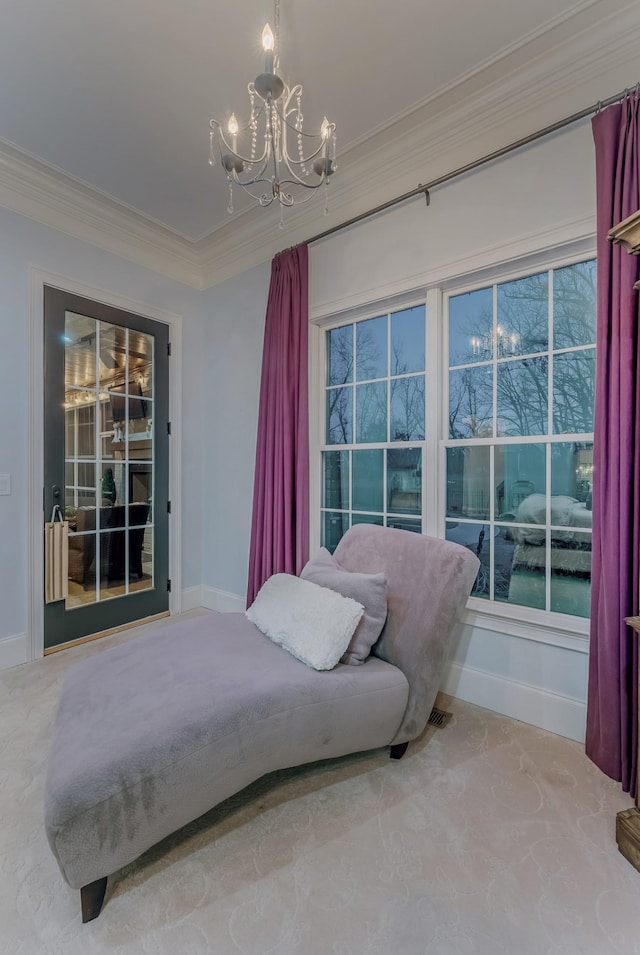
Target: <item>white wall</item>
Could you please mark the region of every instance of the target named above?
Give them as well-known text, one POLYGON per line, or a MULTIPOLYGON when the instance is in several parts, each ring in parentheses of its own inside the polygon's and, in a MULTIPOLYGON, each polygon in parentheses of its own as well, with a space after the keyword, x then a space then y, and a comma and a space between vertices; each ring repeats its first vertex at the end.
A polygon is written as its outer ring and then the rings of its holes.
POLYGON ((203 544, 202 579, 203 592, 198 602, 215 609, 244 609, 247 581, 258 407, 264 327, 271 264, 265 263, 204 293, 204 337, 207 366, 204 390, 203 493, 202 530, 203 544))
POLYGON ((0 667, 24 661, 27 643, 28 609, 27 579, 28 540, 29 364, 29 273, 32 266, 138 302, 183 316, 183 359, 186 372, 183 377, 183 431, 183 587, 201 583, 201 442, 203 402, 199 394, 203 382, 202 294, 2 208, 0 211, 0 405, 3 410, 0 427, 0 473, 11 474, 11 496, 0 496, 0 667))

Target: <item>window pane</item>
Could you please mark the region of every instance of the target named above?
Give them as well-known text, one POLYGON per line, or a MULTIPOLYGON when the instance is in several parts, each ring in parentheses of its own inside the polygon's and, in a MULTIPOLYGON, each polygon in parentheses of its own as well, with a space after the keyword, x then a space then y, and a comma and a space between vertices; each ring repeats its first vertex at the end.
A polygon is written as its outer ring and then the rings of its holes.
POLYGON ((352 525, 361 524, 373 524, 383 526, 384 521, 382 514, 353 514, 352 521, 352 525))
POLYGON ((382 512, 383 508, 383 449, 363 451, 354 451, 352 458, 353 477, 352 504, 353 510, 382 512))
POLYGON ((497 323, 496 327, 497 357, 506 357, 512 354, 524 355, 548 350, 548 273, 545 272, 498 285, 497 294, 497 323))
POLYGON ((356 376, 358 381, 387 377, 387 315, 356 323, 356 376))
POLYGON ((494 453, 495 513, 500 520, 512 520, 524 523, 546 524, 546 448, 541 444, 497 446, 494 453))
POLYGON ((323 512, 322 545, 332 553, 349 526, 349 515, 332 512, 323 512))
POLYGON ((492 342, 493 312, 493 289, 489 287, 461 295, 452 296, 449 301, 449 365, 456 365, 480 361, 490 360, 493 356, 492 342))
MULTIPOLYGON (((551 457, 551 494, 579 503, 586 513, 584 517, 580 517, 580 508, 574 507, 567 522, 573 526, 591 527, 591 512, 593 465, 593 444, 589 442, 552 444, 551 457)), ((557 524, 563 521, 552 521, 557 524)))
POLYGON ((422 482, 421 449, 417 448, 387 450, 387 483, 388 511, 396 513, 421 514, 421 490, 422 482))
POLYGON ((353 414, 352 406, 353 396, 352 387, 328 389, 326 393, 326 444, 352 444, 353 436, 352 418, 353 414))
POLYGON ((424 440, 425 424, 425 381, 424 374, 405 378, 396 379, 391 381, 391 418, 390 441, 409 441, 424 440))
POLYGON ((493 366, 480 366, 451 371, 449 377, 449 438, 485 437, 493 435, 493 366))
POLYGON ((326 331, 327 353, 327 385, 333 385, 344 384, 353 380, 353 325, 348 325, 326 331))
POLYGON ((322 506, 326 508, 348 509, 349 505, 349 453, 344 451, 323 452, 323 469, 324 473, 322 506))
POLYGON ((380 383, 358 385, 356 392, 356 443, 377 442, 387 441, 387 385, 385 381, 380 383))
POLYGON ((574 531, 566 532, 551 530, 551 610, 587 617, 590 613, 591 545, 591 534, 574 531))
POLYGON ((521 436, 547 433, 548 385, 548 356, 533 357, 515 361, 510 361, 499 364, 497 371, 497 427, 499 436, 521 436))
POLYGON ((489 525, 485 524, 446 521, 446 539, 466 547, 479 557, 481 564, 470 595, 488 599, 490 595, 490 554, 491 542, 489 534, 489 525))
POLYGON ((553 424, 555 433, 583 433, 593 431, 595 379, 595 348, 561 354, 553 356, 553 424))
POLYGON ((553 299, 554 307, 554 348, 564 348, 594 343, 595 339, 596 307, 596 260, 591 260, 554 271, 553 299))
POLYGON ((516 603, 524 606, 545 609, 546 599, 546 530, 514 528, 511 529, 515 543, 508 599, 510 603, 516 603))
POLYGON ((421 520, 415 520, 404 518, 389 517, 387 520, 387 527, 413 532, 418 534, 422 533, 422 524, 421 520))
POLYGON ((490 512, 490 447, 475 447, 459 448, 447 448, 447 488, 446 517, 460 516, 478 519, 488 519, 490 512))
POLYGON ((396 375, 425 371, 425 306, 420 306, 391 314, 391 362, 390 375, 396 375))
POLYGON ((507 526, 496 525, 492 541, 494 552, 494 600, 508 601, 510 596, 513 557, 515 548, 514 529, 507 526))

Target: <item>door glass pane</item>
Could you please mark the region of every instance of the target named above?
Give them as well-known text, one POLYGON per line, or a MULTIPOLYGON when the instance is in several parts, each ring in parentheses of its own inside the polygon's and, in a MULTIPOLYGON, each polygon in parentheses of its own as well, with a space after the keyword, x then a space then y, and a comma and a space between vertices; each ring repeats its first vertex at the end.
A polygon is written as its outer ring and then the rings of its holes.
POLYGON ((127 340, 128 330, 124 327, 103 322, 97 322, 99 337, 98 349, 99 353, 99 380, 102 388, 111 387, 119 379, 125 377, 127 370, 127 340))
POLYGON ((153 586, 153 531, 151 507, 153 496, 153 440, 154 336, 68 312, 65 316, 65 505, 71 533, 69 549, 69 593, 66 609, 127 594, 134 583, 139 590, 153 586))
POLYGON ((135 591, 151 589, 154 583, 153 551, 154 533, 154 528, 148 525, 141 530, 130 530, 130 547, 131 561, 130 590, 135 591))
POLYGON ((100 569, 101 599, 122 595, 126 592, 125 587, 128 560, 126 535, 124 530, 115 529, 101 532, 99 536, 100 540, 100 569))

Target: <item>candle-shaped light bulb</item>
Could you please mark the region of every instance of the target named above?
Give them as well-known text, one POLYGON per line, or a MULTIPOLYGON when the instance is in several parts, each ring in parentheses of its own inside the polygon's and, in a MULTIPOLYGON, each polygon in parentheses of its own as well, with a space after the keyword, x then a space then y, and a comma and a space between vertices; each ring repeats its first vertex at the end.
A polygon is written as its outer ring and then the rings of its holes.
POLYGON ((330 132, 330 125, 328 120, 325 115, 321 127, 321 136, 323 141, 322 154, 323 158, 327 157, 328 144, 328 140, 330 132))
POLYGON ((267 23, 264 28, 262 34, 262 42, 263 48, 266 52, 273 51, 274 47, 274 36, 269 24, 267 23))
POLYGON ((275 42, 273 33, 269 24, 267 23, 264 28, 262 34, 262 45, 265 52, 265 73, 269 73, 273 72, 274 52, 275 42))
POLYGON ((232 138, 232 147, 235 153, 237 145, 237 136, 239 129, 238 121, 233 112, 228 123, 228 131, 232 138))

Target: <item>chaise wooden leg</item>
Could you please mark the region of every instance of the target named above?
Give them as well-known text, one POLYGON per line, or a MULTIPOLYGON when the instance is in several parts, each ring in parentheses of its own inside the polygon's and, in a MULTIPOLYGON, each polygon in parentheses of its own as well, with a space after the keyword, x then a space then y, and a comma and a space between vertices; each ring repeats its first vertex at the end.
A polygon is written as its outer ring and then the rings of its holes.
POLYGON ((400 744, 392 744, 390 747, 390 759, 401 759, 404 755, 409 745, 408 741, 400 744))
POLYGON ((97 918, 100 913, 106 891, 107 883, 107 876, 81 887, 81 898, 82 922, 85 923, 97 918))

